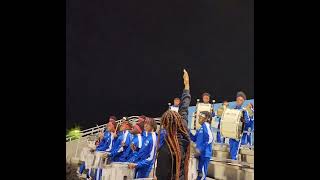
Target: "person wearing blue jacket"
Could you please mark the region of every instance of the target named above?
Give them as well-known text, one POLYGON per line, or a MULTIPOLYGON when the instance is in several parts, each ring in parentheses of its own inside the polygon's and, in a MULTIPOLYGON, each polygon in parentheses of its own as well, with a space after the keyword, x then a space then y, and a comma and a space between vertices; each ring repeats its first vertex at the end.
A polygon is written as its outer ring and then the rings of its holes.
POLYGON ((211 117, 211 113, 207 111, 201 111, 200 114, 199 119, 199 123, 201 126, 197 131, 195 135, 192 134, 191 131, 189 132, 190 136, 190 139, 195 142, 196 146, 196 152, 195 156, 198 156, 199 161, 198 168, 198 175, 197 180, 201 180, 206 179, 206 178, 208 171, 208 166, 210 159, 212 156, 212 152, 213 134, 211 128, 211 122, 212 118, 211 117))
MULTIPOLYGON (((245 114, 249 117, 246 118, 250 120, 245 124, 244 131, 242 136, 241 145, 252 145, 251 135, 253 130, 254 124, 253 125, 254 119, 253 113, 251 117, 248 112, 245 114)), ((253 105, 250 103, 249 103, 247 108, 250 108, 252 112, 254 112, 253 105)))
MULTIPOLYGON (((216 117, 218 120, 218 130, 216 136, 216 142, 219 143, 225 143, 225 139, 221 136, 220 129, 221 117, 221 113, 220 115, 216 115, 218 116, 216 117)), ((222 106, 217 110, 220 111, 220 109, 222 113, 224 109, 228 108, 229 104, 228 101, 223 101, 222 106)), ((218 114, 220 113, 216 113, 218 114)))
POLYGON ((131 125, 128 121, 124 121, 121 125, 120 129, 121 133, 117 139, 115 143, 113 148, 112 149, 110 155, 109 153, 109 157, 111 157, 111 161, 116 162, 118 162, 120 158, 124 158, 122 156, 123 154, 130 145, 131 138, 132 134, 128 131, 131 130, 131 125))
POLYGON ((137 123, 130 132, 132 135, 132 139, 130 144, 130 148, 127 148, 123 154, 119 159, 119 162, 129 162, 129 159, 141 149, 143 141, 141 133, 143 128, 142 123, 137 123))
POLYGON ((136 169, 136 173, 135 178, 145 178, 149 177, 149 175, 153 167, 155 160, 156 152, 157 136, 155 132, 156 127, 156 123, 154 119, 152 118, 146 118, 144 125, 144 129, 148 134, 145 139, 142 147, 139 151, 135 156, 132 163, 131 163, 127 166, 131 169, 136 169))
MULTIPOLYGON (((248 115, 248 112, 242 107, 244 102, 246 99, 246 95, 241 91, 237 93, 236 102, 236 107, 234 109, 244 110, 242 111, 243 113, 244 129, 248 128, 246 126, 250 123, 250 119, 248 115)), ((231 138, 229 140, 230 153, 231 159, 232 160, 236 161, 238 158, 238 153, 240 146, 240 142, 238 140, 231 138)))
MULTIPOLYGON (((116 139, 115 133, 117 122, 116 124, 115 120, 109 120, 109 123, 107 125, 107 131, 104 132, 104 139, 100 142, 104 142, 104 144, 99 144, 99 146, 97 146, 96 151, 101 151, 109 153, 112 149, 114 142, 116 139)), ((100 180, 102 175, 102 170, 101 168, 97 168, 95 172, 95 180, 100 180)))
MULTIPOLYGON (((107 125, 107 130, 103 133, 99 133, 99 138, 101 138, 100 142, 99 143, 96 148, 96 151, 107 151, 108 153, 108 149, 110 152, 113 143, 114 141, 114 136, 113 138, 112 134, 115 130, 116 124, 115 120, 110 118, 109 121, 109 123, 107 125)), ((86 167, 85 162, 84 162, 80 165, 79 174, 82 174, 84 170, 86 167)), ((89 175, 91 170, 90 169, 88 175, 87 173, 87 178, 89 178, 89 175)))

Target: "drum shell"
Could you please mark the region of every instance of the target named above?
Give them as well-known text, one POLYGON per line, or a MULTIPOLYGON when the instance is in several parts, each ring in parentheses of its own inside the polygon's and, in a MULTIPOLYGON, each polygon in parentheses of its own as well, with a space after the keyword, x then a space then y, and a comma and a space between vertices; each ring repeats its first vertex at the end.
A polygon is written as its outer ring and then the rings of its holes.
POLYGON ((221 135, 226 138, 230 138, 238 140, 240 140, 243 129, 243 122, 241 122, 242 114, 242 110, 234 109, 229 109, 227 108, 223 113, 222 118, 221 116, 220 129, 221 135))

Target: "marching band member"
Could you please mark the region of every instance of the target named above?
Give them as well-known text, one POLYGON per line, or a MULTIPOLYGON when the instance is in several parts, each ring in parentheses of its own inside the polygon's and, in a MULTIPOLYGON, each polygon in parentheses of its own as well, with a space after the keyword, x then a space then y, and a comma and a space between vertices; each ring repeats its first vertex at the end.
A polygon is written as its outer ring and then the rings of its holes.
MULTIPOLYGON (((146 116, 144 115, 142 115, 138 117, 138 122, 136 122, 142 125, 143 128, 144 126, 144 122, 146 118, 146 116)), ((143 138, 144 139, 147 135, 147 134, 142 127, 142 133, 141 134, 143 138)))
POLYGON ((133 163, 131 163, 127 166, 131 169, 135 168, 136 169, 136 173, 135 178, 145 178, 149 177, 149 175, 152 169, 153 165, 155 161, 156 148, 157 136, 155 132, 154 131, 156 127, 156 123, 154 119, 153 118, 149 118, 147 117, 144 124, 144 129, 148 134, 144 142, 142 147, 139 151, 139 152, 134 155, 135 159, 132 159, 133 163))
MULTIPOLYGON (((210 101, 209 103, 211 95, 208 93, 206 92, 202 94, 202 99, 203 103, 207 104, 210 103, 210 101)), ((211 116, 214 117, 215 117, 215 113, 213 110, 211 116)))
POLYGON ((250 116, 250 112, 247 113, 247 114, 249 121, 247 122, 246 123, 244 127, 244 131, 242 136, 241 145, 248 145, 246 144, 252 145, 251 140, 251 134, 253 130, 253 122, 254 118, 253 113, 254 111, 253 106, 250 102, 247 107, 247 110, 252 112, 250 116))
POLYGON ((143 123, 141 122, 139 123, 137 123, 130 132, 133 136, 132 140, 131 141, 130 148, 127 148, 122 157, 119 158, 119 161, 122 162, 128 162, 131 157, 136 153, 139 151, 142 146, 142 135, 141 135, 143 127, 143 123))
MULTIPOLYGON (((99 144, 99 146, 97 146, 96 151, 101 151, 108 152, 108 154, 111 150, 116 137, 115 138, 115 133, 117 124, 115 120, 114 119, 110 119, 108 124, 107 125, 107 131, 106 130, 104 134, 105 134, 104 139, 102 142, 104 142, 104 144, 99 144), (106 135, 107 132, 107 136, 106 135)), ((95 173, 95 180, 100 180, 102 175, 102 169, 98 167, 95 173)))
POLYGON ((195 135, 194 135, 190 132, 189 131, 191 140, 195 142, 196 144, 196 156, 199 156, 198 173, 198 175, 197 180, 201 180, 206 179, 207 174, 208 170, 208 166, 210 159, 212 156, 212 152, 213 134, 210 127, 211 127, 211 120, 212 120, 210 112, 206 111, 202 111, 201 113, 200 111, 199 122, 200 126, 201 124, 201 128, 198 129, 195 135))
MULTIPOLYGON (((236 100, 236 107, 233 109, 243 109, 244 127, 245 129, 246 127, 246 123, 247 125, 250 121, 248 114, 248 112, 242 107, 244 102, 246 99, 246 95, 241 91, 237 93, 236 100)), ((230 152, 231 160, 237 160, 238 156, 239 147, 240 147, 239 141, 238 141, 234 139, 230 138, 229 140, 230 152)))
MULTIPOLYGON (((179 111, 179 107, 181 102, 180 98, 176 97, 175 99, 174 97, 173 104, 173 105, 169 107, 169 109, 177 112, 179 111)), ((170 103, 169 104, 170 106, 170 103)))
MULTIPOLYGON (((109 118, 109 122, 107 124, 107 128, 105 132, 103 133, 100 132, 99 135, 99 139, 100 139, 99 143, 96 148, 96 151, 105 151, 109 150, 110 152, 113 143, 114 141, 114 137, 110 134, 113 133, 115 131, 116 123, 116 117, 112 116, 109 118)), ((80 165, 79 174, 82 174, 83 172, 86 167, 85 162, 84 162, 80 165)), ((89 173, 87 174, 87 178, 91 178, 89 177, 91 170, 92 169, 89 169, 89 173)))
POLYGON ((131 125, 128 121, 124 121, 121 125, 120 130, 121 132, 115 143, 113 149, 112 147, 111 153, 107 156, 110 156, 112 161, 117 162, 121 156, 122 156, 124 151, 130 146, 131 135, 132 134, 128 131, 131 130, 131 125))
POLYGON ((183 179, 187 178, 188 174, 188 170, 190 151, 190 140, 187 126, 188 122, 188 110, 190 103, 191 96, 190 93, 189 76, 185 68, 183 77, 184 83, 184 88, 178 113, 174 111, 169 110, 164 113, 161 118, 161 122, 160 126, 161 128, 160 132, 158 136, 157 163, 156 174, 156 178, 160 180, 165 179, 183 179))
MULTIPOLYGON (((219 113, 216 114, 218 114, 216 118, 218 119, 218 125, 217 138, 216 136, 217 140, 216 139, 217 143, 224 143, 225 141, 225 139, 221 136, 220 129, 221 116, 222 114, 219 115, 219 113)), ((223 102, 222 106, 217 110, 220 111, 221 111, 221 114, 229 105, 228 101, 223 101, 223 102)))

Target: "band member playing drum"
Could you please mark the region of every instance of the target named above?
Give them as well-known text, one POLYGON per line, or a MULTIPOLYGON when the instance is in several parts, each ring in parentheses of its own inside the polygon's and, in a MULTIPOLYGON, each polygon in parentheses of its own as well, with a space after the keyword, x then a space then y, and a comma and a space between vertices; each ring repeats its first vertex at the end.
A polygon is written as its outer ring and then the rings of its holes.
POLYGON ((136 173, 135 178, 148 178, 153 166, 155 161, 156 151, 156 147, 157 137, 155 132, 154 131, 156 126, 156 122, 153 118, 149 118, 147 117, 144 124, 144 129, 148 134, 145 141, 144 142, 141 149, 140 148, 139 152, 134 155, 133 163, 131 163, 127 166, 131 169, 136 168, 136 173))
MULTIPOLYGON (((99 143, 96 148, 96 151, 105 151, 109 152, 111 149, 114 142, 114 138, 111 134, 115 132, 116 124, 116 117, 114 116, 110 116, 109 121, 107 124, 107 128, 105 132, 104 133, 100 132, 99 135, 99 136, 101 139, 99 143)), ((84 162, 80 165, 79 174, 82 174, 84 170, 86 167, 85 162, 84 162)), ((87 178, 89 178, 89 172, 87 175, 87 178)))
POLYGON ((176 97, 177 98, 174 98, 173 102, 175 103, 173 105, 169 107, 169 109, 177 112, 179 111, 179 107, 181 102, 180 98, 176 97))
POLYGON ((132 136, 130 132, 129 132, 131 129, 132 128, 130 123, 128 121, 124 121, 121 125, 120 130, 122 132, 120 136, 117 139, 117 140, 114 145, 114 148, 112 148, 111 152, 109 156, 110 156, 112 161, 117 162, 119 159, 123 154, 123 153, 130 145, 131 136, 132 136))
MULTIPOLYGON (((210 100, 211 95, 208 93, 206 92, 202 94, 202 99, 203 103, 207 104, 211 103, 209 102, 210 100)), ((215 117, 215 113, 213 110, 211 113, 212 118, 213 117, 215 117)))
POLYGON ((189 131, 191 140, 195 142, 196 144, 196 155, 194 156, 198 156, 199 160, 198 169, 198 173, 197 180, 207 179, 206 178, 208 170, 208 166, 210 159, 212 156, 212 152, 213 134, 210 127, 211 127, 211 122, 212 118, 211 117, 211 113, 207 111, 202 111, 201 113, 200 111, 199 122, 200 126, 201 124, 201 128, 197 130, 196 134, 194 135, 190 132, 189 131))
MULTIPOLYGON (((233 109, 242 109, 243 114, 244 124, 250 123, 249 122, 250 120, 246 110, 242 107, 244 102, 246 99, 246 95, 241 91, 237 93, 236 100, 236 107, 233 109)), ((232 160, 237 160, 238 156, 239 147, 240 147, 239 141, 236 140, 232 138, 230 138, 229 141, 230 151, 230 155, 232 160)))
MULTIPOLYGON (((216 118, 217 118, 218 122, 218 126, 217 137, 216 136, 217 140, 216 139, 217 143, 224 143, 225 141, 225 139, 221 136, 221 132, 219 131, 220 129, 221 115, 220 116, 218 112, 217 114, 218 114, 216 118)), ((223 101, 223 102, 222 106, 217 110, 223 112, 224 110, 224 109, 228 108, 229 104, 228 101, 223 101)))
POLYGON ((130 148, 127 148, 123 155, 119 158, 119 162, 129 162, 129 159, 136 153, 137 153, 142 146, 142 135, 141 135, 143 127, 143 122, 142 122, 135 124, 135 125, 131 131, 130 132, 133 136, 132 140, 131 141, 130 148))
POLYGON ((253 130, 253 122, 254 118, 253 114, 254 110, 253 108, 253 104, 249 103, 246 109, 249 111, 251 111, 251 116, 249 112, 247 113, 249 120, 250 121, 246 123, 244 128, 243 137, 242 135, 241 145, 248 145, 246 144, 252 145, 251 138, 251 134, 253 130))

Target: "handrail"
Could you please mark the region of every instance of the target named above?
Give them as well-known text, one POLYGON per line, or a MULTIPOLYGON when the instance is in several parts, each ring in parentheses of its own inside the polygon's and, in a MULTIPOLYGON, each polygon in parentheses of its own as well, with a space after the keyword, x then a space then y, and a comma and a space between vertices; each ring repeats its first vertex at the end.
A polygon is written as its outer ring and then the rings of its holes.
MULTIPOLYGON (((107 123, 100 125, 87 129, 80 131, 80 136, 81 134, 80 138, 90 135, 94 135, 100 131, 103 127, 106 127, 107 123)), ((137 122, 139 116, 131 116, 127 118, 129 120, 127 121, 133 122, 137 122)), ((73 139, 67 135, 66 138, 66 142, 68 142, 73 140, 75 139, 73 139)), ((160 124, 160 119, 162 118, 153 118, 156 120, 157 124, 160 124)), ((122 119, 115 121, 118 123, 122 121, 122 119)))

